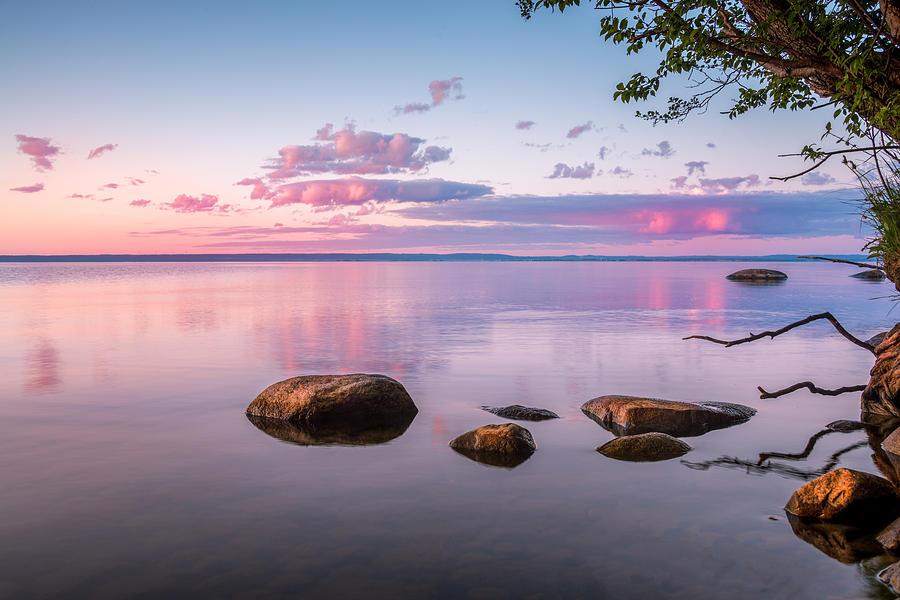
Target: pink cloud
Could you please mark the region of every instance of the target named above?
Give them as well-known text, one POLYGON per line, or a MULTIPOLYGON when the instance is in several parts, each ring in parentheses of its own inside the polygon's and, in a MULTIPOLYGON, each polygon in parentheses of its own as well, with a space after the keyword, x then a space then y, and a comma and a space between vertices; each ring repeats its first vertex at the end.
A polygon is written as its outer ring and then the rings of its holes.
POLYGON ((103 202, 108 202, 113 200, 113 197, 108 197, 104 198, 98 199, 98 201, 103 202))
POLYGON ((21 193, 34 193, 42 191, 44 188, 44 183, 38 183, 29 186, 25 186, 10 188, 10 191, 20 192, 21 193))
POLYGON ((15 137, 18 143, 18 151, 31 157, 32 162, 35 169, 40 171, 45 170, 51 170, 53 166, 50 158, 59 154, 60 148, 51 144, 51 140, 47 138, 29 137, 18 133, 15 137))
POLYGON ((74 193, 66 197, 68 198, 77 199, 82 199, 93 198, 93 194, 86 194, 86 195, 78 193, 74 193))
POLYGON ((151 201, 147 199, 137 199, 139 200, 134 200, 129 203, 130 206, 143 207, 145 207, 151 203, 151 201))
POLYGON ((127 178, 132 186, 137 186, 146 183, 145 180, 140 179, 132 177, 127 177, 127 178))
POLYGON ((431 104, 419 102, 408 103, 402 106, 397 106, 394 108, 395 114, 423 113, 428 111, 435 107, 440 105, 449 98, 456 100, 460 100, 464 98, 462 91, 461 77, 453 77, 446 80, 434 80, 429 83, 429 91, 432 98, 431 104))
MULTIPOLYGON (((315 173, 358 174, 381 174, 407 172, 416 172, 433 163, 448 160, 452 149, 436 146, 424 146, 425 140, 401 133, 383 134, 371 131, 358 131, 351 125, 331 134, 331 128, 327 125, 317 132, 317 140, 328 133, 327 138, 320 143, 309 145, 291 145, 282 147, 279 151, 279 158, 266 168, 272 169, 267 178, 282 179, 315 173)), ((255 181, 248 178, 249 183, 239 183, 239 185, 255 185, 255 181)))
POLYGON ((109 183, 104 185, 99 189, 116 189, 121 186, 118 185, 120 184, 114 183, 109 183))
POLYGON ((183 213, 210 212, 217 208, 218 197, 210 194, 201 194, 200 198, 184 194, 180 194, 170 203, 163 204, 176 212, 183 213))
POLYGON ((271 197, 271 191, 261 178, 244 178, 233 185, 248 186, 254 186, 251 191, 250 198, 255 200, 264 199, 271 197))
POLYGON ((455 182, 438 179, 406 181, 388 180, 376 180, 353 177, 349 179, 304 181, 282 185, 276 189, 272 199, 272 207, 294 204, 304 204, 315 207, 326 208, 357 205, 361 206, 369 202, 381 203, 390 201, 403 202, 441 202, 452 199, 461 199, 483 196, 492 192, 492 188, 483 185, 455 182))
POLYGON ((328 140, 331 138, 333 131, 333 123, 326 123, 323 127, 317 130, 316 134, 315 139, 320 140, 328 140))
POLYGON ((525 120, 520 120, 515 125, 516 130, 529 130, 535 125, 535 121, 525 120))
POLYGON ((98 158, 103 154, 110 151, 114 150, 119 145, 109 143, 111 144, 105 144, 94 149, 89 152, 87 159, 91 159, 98 158))
POLYGON ((575 126, 570 129, 565 137, 572 139, 577 138, 584 133, 593 129, 593 125, 591 121, 588 121, 587 123, 580 125, 575 126))

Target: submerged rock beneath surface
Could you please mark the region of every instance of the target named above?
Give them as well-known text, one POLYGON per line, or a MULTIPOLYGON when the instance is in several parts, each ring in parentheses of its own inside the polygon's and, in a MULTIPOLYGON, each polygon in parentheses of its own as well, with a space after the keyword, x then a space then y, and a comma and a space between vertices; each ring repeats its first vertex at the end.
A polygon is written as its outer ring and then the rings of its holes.
POLYGON ((876 540, 873 534, 870 530, 849 525, 826 522, 814 519, 804 519, 788 513, 787 517, 795 536, 813 546, 828 556, 845 564, 852 564, 883 553, 881 546, 876 540))
POLYGON ((536 448, 533 437, 527 429, 512 423, 486 425, 467 432, 453 439, 449 444, 451 448, 473 460, 494 466, 511 467, 517 466, 529 458, 536 448))
POLYGON ((900 500, 893 485, 887 479, 874 475, 845 468, 841 468, 825 474, 807 483, 795 491, 785 507, 786 511, 799 517, 810 518, 861 525, 873 525, 882 524, 896 517, 900 512, 900 500))
POLYGON ((625 461, 641 462, 660 461, 680 457, 690 451, 692 447, 683 441, 664 433, 651 432, 642 434, 618 437, 598 447, 597 451, 607 457, 625 461))
POLYGON ((861 411, 869 413, 900 416, 900 323, 898 323, 874 349, 875 363, 870 372, 870 380, 861 397, 861 411))
POLYGON ((521 420, 538 421, 559 418, 559 415, 549 410, 537 408, 527 407, 520 405, 512 405, 504 407, 496 407, 482 406, 481 409, 503 418, 521 420))
POLYGON ((418 412, 417 408, 403 386, 395 380, 384 375, 351 374, 347 375, 316 375, 295 377, 273 384, 261 392, 246 409, 246 415, 295 422, 304 428, 341 430, 401 426, 405 429, 418 412))
POLYGON ((874 335, 864 342, 873 348, 878 346, 887 336, 889 332, 885 331, 886 332, 881 332, 874 335))
POLYGON ((648 398, 614 395, 608 395, 592 399, 584 403, 580 408, 588 417, 616 435, 633 435, 652 432, 658 432, 680 437, 701 435, 711 430, 723 428, 745 422, 756 413, 755 409, 743 405, 718 402, 690 403, 648 398))
POLYGON ((745 281, 762 282, 783 281, 789 277, 784 273, 776 270, 752 268, 740 270, 729 275, 726 278, 733 281, 745 281))
POLYGON ((849 276, 851 277, 859 279, 875 281, 879 281, 884 280, 885 276, 884 272, 878 269, 870 269, 853 274, 849 276))
POLYGON ((368 425, 364 423, 352 423, 339 426, 317 426, 286 420, 255 416, 247 414, 247 418, 256 428, 270 436, 285 442, 306 446, 321 445, 371 445, 385 443, 402 435, 408 428, 416 415, 409 415, 403 420, 398 420, 392 423, 368 425))

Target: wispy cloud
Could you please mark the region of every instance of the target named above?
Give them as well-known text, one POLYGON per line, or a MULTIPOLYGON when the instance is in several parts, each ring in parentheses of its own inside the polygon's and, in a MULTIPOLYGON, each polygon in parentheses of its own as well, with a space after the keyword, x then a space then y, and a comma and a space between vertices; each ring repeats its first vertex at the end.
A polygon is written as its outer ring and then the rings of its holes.
POLYGON ((836 182, 835 178, 829 174, 817 171, 813 171, 802 176, 801 181, 804 185, 815 186, 819 186, 832 184, 836 182))
POLYGON ((656 149, 652 149, 646 148, 642 150, 641 154, 645 156, 653 156, 665 158, 671 157, 675 152, 669 141, 663 140, 657 144, 656 149))
POLYGON ((694 174, 695 171, 701 174, 706 174, 706 166, 710 163, 707 161, 690 161, 684 164, 686 168, 687 166, 689 176, 694 174))
POLYGON ((629 169, 621 166, 617 166, 609 172, 610 173, 621 178, 627 178, 631 177, 634 173, 629 169))
POLYGON ((113 150, 117 148, 118 144, 114 144, 108 143, 93 149, 88 153, 87 159, 93 159, 98 158, 105 153, 113 150))
POLYGON ((493 189, 485 185, 456 182, 439 179, 406 181, 371 179, 354 177, 345 179, 302 181, 279 186, 272 195, 272 207, 294 204, 304 204, 315 207, 335 207, 361 205, 371 202, 380 203, 392 201, 401 203, 410 202, 442 202, 453 199, 465 199, 478 197, 492 193, 493 189))
POLYGON ((582 165, 570 166, 564 163, 556 163, 554 170, 547 178, 563 178, 586 179, 593 177, 595 170, 595 164, 586 162, 582 165))
POLYGON ((589 121, 581 125, 577 125, 571 128, 566 135, 566 137, 572 139, 577 138, 584 133, 593 129, 593 125, 591 121, 589 121))
POLYGON ((165 203, 164 206, 170 208, 176 212, 185 213, 210 212, 222 208, 217 206, 218 198, 216 195, 206 194, 201 194, 200 197, 191 196, 186 194, 180 194, 170 203, 165 203))
POLYGON ((535 121, 527 120, 519 120, 515 125, 515 129, 520 130, 528 130, 532 128, 536 124, 535 121))
POLYGON ((150 200, 146 199, 136 199, 138 200, 134 200, 129 203, 130 206, 140 207, 144 207, 148 206, 151 202, 150 200))
POLYGON ((442 104, 448 99, 460 100, 465 97, 462 92, 462 77, 454 77, 444 80, 434 80, 430 82, 428 87, 432 99, 431 103, 417 102, 413 102, 400 106, 394 108, 395 114, 402 114, 421 113, 426 112, 442 104))
POLYGON ((755 174, 751 174, 743 177, 728 177, 713 179, 699 178, 699 184, 704 192, 713 194, 730 192, 736 190, 739 186, 754 187, 759 185, 759 176, 755 174))
POLYGON ((44 183, 37 183, 29 186, 25 186, 10 188, 10 191, 18 192, 23 193, 34 193, 42 191, 44 188, 44 183))
POLYGON ((15 136, 18 143, 17 148, 19 152, 27 155, 31 158, 34 168, 39 171, 49 170, 53 169, 52 158, 59 154, 60 148, 52 144, 50 138, 46 138, 32 137, 20 134, 15 136))
POLYGON ((605 160, 607 156, 611 150, 612 149, 606 146, 601 146, 597 154, 599 159, 601 160, 605 160))

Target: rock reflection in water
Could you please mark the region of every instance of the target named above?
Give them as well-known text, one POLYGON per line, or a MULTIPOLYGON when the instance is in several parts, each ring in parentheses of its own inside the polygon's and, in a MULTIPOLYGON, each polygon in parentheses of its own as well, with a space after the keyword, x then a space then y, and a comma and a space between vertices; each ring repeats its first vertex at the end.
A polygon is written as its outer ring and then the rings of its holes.
POLYGON ((884 550, 875 538, 878 530, 863 529, 850 525, 833 523, 811 519, 805 519, 785 512, 794 534, 800 539, 812 545, 825 554, 845 564, 852 564, 877 555, 883 554, 884 550))
POLYGON ((370 445, 386 443, 402 435, 408 428, 414 419, 415 415, 387 424, 348 423, 343 425, 314 426, 306 425, 295 422, 250 415, 246 415, 248 420, 257 428, 268 435, 285 442, 306 446, 319 445, 370 445))
POLYGON ((532 454, 509 454, 498 452, 477 451, 463 448, 453 448, 454 451, 476 462, 493 467, 500 467, 510 469, 515 468, 530 458, 532 454))

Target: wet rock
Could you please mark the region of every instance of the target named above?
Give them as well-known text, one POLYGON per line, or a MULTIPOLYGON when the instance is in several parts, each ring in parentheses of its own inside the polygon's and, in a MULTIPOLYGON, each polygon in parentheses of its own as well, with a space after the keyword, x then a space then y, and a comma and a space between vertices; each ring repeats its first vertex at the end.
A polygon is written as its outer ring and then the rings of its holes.
POLYGON ((876 538, 880 545, 885 549, 895 553, 900 550, 900 518, 898 518, 881 531, 876 538))
POLYGON ((481 408, 486 411, 503 418, 520 420, 537 421, 560 418, 558 414, 545 409, 527 407, 520 405, 511 405, 504 407, 496 407, 482 406, 481 408))
POLYGON ((861 411, 870 413, 900 416, 900 323, 898 323, 875 349, 875 364, 870 372, 870 380, 861 397, 861 411))
POLYGON ((761 281, 765 282, 774 281, 783 281, 789 277, 784 273, 776 270, 752 268, 740 270, 729 275, 725 278, 735 281, 761 281))
POLYGON ((883 439, 881 446, 885 451, 896 456, 900 456, 900 428, 897 428, 883 439))
POLYGON ((404 419, 388 424, 349 423, 336 426, 322 425, 317 426, 286 420, 255 416, 247 414, 247 418, 256 428, 270 436, 285 442, 306 446, 323 445, 370 445, 386 443, 402 435, 407 429, 414 419, 415 415, 407 415, 404 419))
POLYGON ((860 430, 865 428, 865 424, 858 421, 844 420, 838 420, 827 424, 826 428, 832 431, 839 432, 850 432, 860 430))
POLYGON ((756 413, 755 409, 743 405, 718 402, 691 403, 629 396, 608 395, 592 399, 584 403, 580 408, 588 417, 616 435, 633 435, 652 432, 658 432, 680 437, 701 435, 711 430, 727 427, 746 421, 756 413))
POLYGON ((638 462, 661 461, 679 457, 692 450, 691 446, 681 440, 664 433, 651 432, 642 434, 618 437, 598 447, 597 451, 605 456, 619 460, 638 462))
POLYGON ((516 424, 511 423, 486 425, 467 432, 453 439, 449 444, 451 448, 473 460, 494 466, 511 467, 516 466, 529 458, 536 448, 532 435, 528 430, 516 424))
POLYGON ((873 452, 872 457, 874 463, 885 477, 900 490, 900 473, 897 472, 900 465, 900 456, 885 451, 882 444, 886 437, 900 426, 900 418, 887 415, 880 415, 869 413, 861 413, 860 420, 865 423, 868 443, 873 452))
POLYGON ((890 587, 893 592, 900 595, 900 562, 896 562, 879 573, 877 577, 881 582, 890 587))
POLYGON ((788 513, 787 517, 794 534, 800 539, 813 546, 828 556, 845 564, 852 564, 871 557, 881 554, 883 550, 871 531, 850 525, 825 522, 813 519, 804 519, 788 513))
POLYGON ((859 279, 875 281, 879 281, 884 280, 885 276, 884 272, 878 269, 871 269, 862 271, 855 274, 851 275, 851 277, 859 279))
POLYGON ((864 342, 873 348, 878 346, 887 336, 889 332, 885 331, 886 332, 881 332, 874 335, 864 342))
POLYGON ((900 512, 900 500, 893 485, 886 479, 871 474, 844 468, 840 468, 812 480, 795 491, 785 507, 786 511, 799 517, 810 518, 861 525, 873 525, 882 524, 896 517, 900 512))
POLYGON ((351 374, 347 375, 316 375, 295 377, 273 384, 261 392, 246 409, 246 414, 250 416, 284 420, 315 429, 350 430, 361 427, 378 427, 405 424, 404 429, 418 412, 417 408, 403 386, 392 378, 382 375, 351 374))

